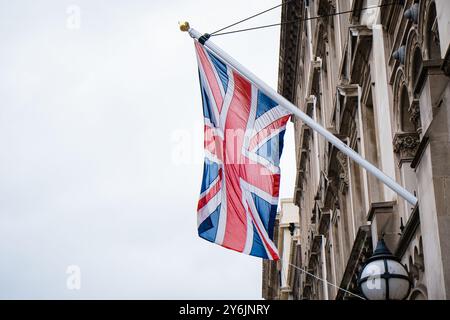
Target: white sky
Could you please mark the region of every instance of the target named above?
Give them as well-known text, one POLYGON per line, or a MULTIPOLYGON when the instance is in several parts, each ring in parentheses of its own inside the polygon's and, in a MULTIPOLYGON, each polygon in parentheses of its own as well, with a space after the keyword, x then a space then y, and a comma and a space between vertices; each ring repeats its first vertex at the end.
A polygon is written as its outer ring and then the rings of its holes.
MULTIPOLYGON (((0 227, 0 298, 32 298, 219 299, 259 299, 261 295, 261 260, 233 252, 198 238, 196 228, 196 207, 201 184, 203 139, 201 102, 193 43, 187 35, 178 30, 177 21, 186 19, 201 32, 209 32, 279 3, 275 0, 225 1, 74 0, 0 1, 0 227), (81 267, 81 290, 68 290, 66 269, 70 264, 81 267), (73 4, 81 10, 80 30, 66 27, 70 16, 66 11, 73 4)), ((278 70, 279 27, 265 30, 213 38, 215 42, 275 88, 278 70)), ((282 197, 292 197, 295 167, 292 125, 285 136, 287 140, 282 161, 282 197)), ((279 22, 281 13, 278 9, 241 26, 247 26, 279 22)))

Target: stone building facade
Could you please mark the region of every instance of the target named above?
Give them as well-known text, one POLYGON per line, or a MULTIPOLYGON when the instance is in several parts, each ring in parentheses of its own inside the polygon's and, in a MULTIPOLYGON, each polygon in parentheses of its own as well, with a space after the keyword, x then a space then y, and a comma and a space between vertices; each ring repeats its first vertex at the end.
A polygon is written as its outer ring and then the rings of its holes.
POLYGON ((280 261, 276 263, 266 260, 263 263, 263 272, 266 276, 263 279, 263 296, 265 299, 272 300, 278 299, 285 300, 293 299, 292 290, 293 279, 290 278, 294 275, 291 264, 295 261, 296 257, 299 253, 297 249, 300 234, 298 208, 294 203, 292 199, 282 199, 280 202, 280 209, 275 220, 274 242, 277 246, 280 256, 280 261))
POLYGON ((450 0, 295 0, 283 2, 282 21, 300 21, 282 25, 280 51, 279 92, 364 157, 417 196, 419 203, 413 207, 298 120, 294 118, 297 172, 293 201, 298 209, 298 227, 291 239, 291 248, 284 287, 279 285, 285 263, 264 262, 263 291, 272 284, 273 295, 262 293, 265 299, 353 299, 358 292, 357 279, 365 260, 370 257, 378 240, 383 236, 391 251, 400 259, 409 272, 413 285, 409 299, 450 299, 450 26, 450 0), (333 15, 338 12, 348 12, 347 14, 333 15), (281 289, 289 294, 281 295, 281 289))

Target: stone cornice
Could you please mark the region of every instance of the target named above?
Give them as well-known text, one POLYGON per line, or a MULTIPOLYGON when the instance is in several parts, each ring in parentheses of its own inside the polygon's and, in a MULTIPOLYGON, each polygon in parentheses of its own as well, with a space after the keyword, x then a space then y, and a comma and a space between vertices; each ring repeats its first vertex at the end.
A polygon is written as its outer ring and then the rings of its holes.
MULTIPOLYGON (((297 70, 299 51, 300 36, 302 31, 303 23, 300 22, 296 23, 290 23, 281 25, 280 40, 279 71, 278 91, 282 95, 295 104, 297 70)), ((304 0, 299 0, 287 2, 284 0, 283 3, 281 21, 288 21, 299 20, 302 16, 304 5, 304 0)))
POLYGON ((427 135, 425 135, 420 142, 420 143, 417 149, 416 154, 412 162, 411 163, 411 168, 416 169, 419 164, 426 149, 428 145, 429 141, 429 139, 427 135))
POLYGON ((419 207, 417 205, 412 212, 404 229, 401 235, 395 254, 397 257, 402 258, 409 246, 420 224, 420 222, 419 207))
POLYGON ((396 205, 396 201, 389 201, 385 202, 382 202, 372 203, 370 207, 369 211, 367 215, 367 221, 368 221, 372 222, 373 221, 376 214, 383 213, 388 213, 392 214, 394 211, 394 206, 396 205))
POLYGON ((414 93, 419 96, 422 90, 428 75, 432 74, 436 74, 445 73, 445 71, 443 67, 444 63, 444 60, 438 59, 436 60, 426 60, 422 61, 422 63, 419 67, 420 69, 419 74, 414 84, 414 93))
MULTIPOLYGON (((347 262, 346 268, 342 277, 339 287, 347 290, 351 292, 355 293, 359 290, 354 286, 356 286, 355 279, 359 276, 360 269, 366 259, 372 254, 372 244, 370 226, 368 225, 364 225, 359 228, 356 236, 350 256, 347 262)), ((336 297, 336 300, 342 300, 346 298, 347 294, 341 290, 339 290, 336 297)))
POLYGON ((352 61, 350 73, 351 83, 357 83, 362 85, 362 80, 360 80, 364 78, 364 73, 367 72, 369 56, 372 49, 372 31, 365 26, 350 26, 351 37, 357 37, 355 47, 352 53, 352 61))
POLYGON ((442 69, 447 76, 450 77, 450 46, 449 46, 445 56, 444 61, 443 59, 442 69))

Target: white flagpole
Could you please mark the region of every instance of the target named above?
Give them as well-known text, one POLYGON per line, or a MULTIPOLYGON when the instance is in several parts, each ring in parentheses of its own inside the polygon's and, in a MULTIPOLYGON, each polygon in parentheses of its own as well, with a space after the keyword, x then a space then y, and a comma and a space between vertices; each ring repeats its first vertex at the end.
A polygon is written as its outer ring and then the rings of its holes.
MULTIPOLYGON (((362 157, 338 138, 319 124, 281 95, 264 82, 216 45, 210 39, 201 44, 214 53, 238 72, 252 82, 274 101, 299 118, 309 127, 320 134, 328 141, 341 151, 376 177, 412 205, 415 206, 418 201, 416 197, 403 187, 376 167, 362 157)), ((189 23, 185 22, 180 25, 180 31, 187 31, 192 38, 198 40, 202 37, 201 33, 194 29, 189 27, 189 23)))

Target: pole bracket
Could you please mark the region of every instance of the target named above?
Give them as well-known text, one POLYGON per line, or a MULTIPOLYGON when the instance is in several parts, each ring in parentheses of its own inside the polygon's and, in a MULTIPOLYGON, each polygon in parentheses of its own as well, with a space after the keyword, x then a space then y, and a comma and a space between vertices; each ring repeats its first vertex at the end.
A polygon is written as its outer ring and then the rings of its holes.
POLYGON ((200 44, 204 45, 206 42, 211 36, 210 34, 206 33, 202 35, 198 40, 200 44))

